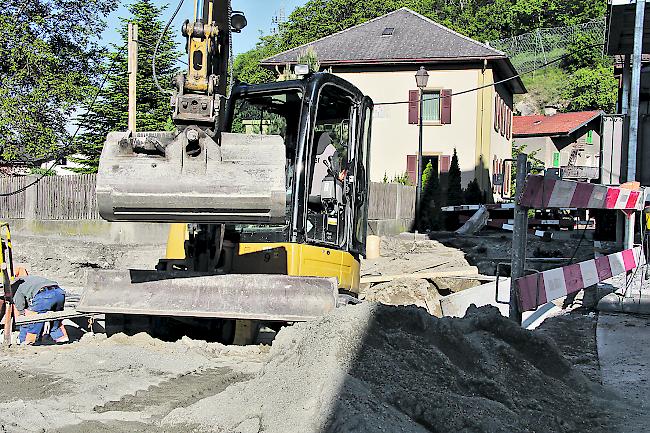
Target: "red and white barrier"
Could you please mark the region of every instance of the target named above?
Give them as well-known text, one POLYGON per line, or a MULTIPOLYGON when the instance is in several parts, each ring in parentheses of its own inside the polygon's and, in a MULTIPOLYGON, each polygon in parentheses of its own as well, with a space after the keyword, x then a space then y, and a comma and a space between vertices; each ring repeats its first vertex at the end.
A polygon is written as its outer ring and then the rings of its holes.
POLYGON ((526 276, 516 280, 515 285, 518 295, 521 311, 533 310, 549 302, 577 292, 587 287, 591 286, 615 276, 634 269, 642 263, 643 255, 640 246, 624 251, 590 260, 526 276))
POLYGON ((643 189, 633 190, 618 187, 571 181, 553 179, 538 175, 530 175, 527 179, 520 201, 520 205, 531 208, 573 208, 598 209, 642 210, 645 203, 645 194, 643 189))

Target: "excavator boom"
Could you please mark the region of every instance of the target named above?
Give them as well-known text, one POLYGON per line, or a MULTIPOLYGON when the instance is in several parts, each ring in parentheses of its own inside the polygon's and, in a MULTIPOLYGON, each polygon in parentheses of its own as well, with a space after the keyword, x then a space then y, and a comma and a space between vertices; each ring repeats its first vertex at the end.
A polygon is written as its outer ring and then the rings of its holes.
POLYGON ((98 205, 102 218, 111 221, 234 223, 271 223, 284 222, 285 166, 284 145, 280 137, 266 136, 247 136, 240 134, 221 134, 220 119, 225 107, 231 35, 247 24, 242 12, 231 12, 230 0, 195 0, 195 16, 193 21, 186 20, 182 26, 182 33, 187 40, 188 68, 186 72, 176 77, 172 100, 172 117, 177 127, 175 132, 110 133, 107 138, 100 160, 97 182, 98 205))

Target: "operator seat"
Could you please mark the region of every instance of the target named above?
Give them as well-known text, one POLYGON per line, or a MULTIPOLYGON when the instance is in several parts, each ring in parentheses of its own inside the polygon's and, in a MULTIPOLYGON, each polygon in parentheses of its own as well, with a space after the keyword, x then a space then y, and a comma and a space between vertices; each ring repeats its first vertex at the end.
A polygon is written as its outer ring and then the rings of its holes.
POLYGON ((338 164, 338 152, 333 144, 332 138, 329 133, 324 131, 314 133, 314 142, 316 146, 314 162, 312 166, 312 181, 309 196, 309 203, 321 205, 321 185, 324 178, 330 174, 326 161, 328 161, 334 173, 338 174, 339 169, 338 164))

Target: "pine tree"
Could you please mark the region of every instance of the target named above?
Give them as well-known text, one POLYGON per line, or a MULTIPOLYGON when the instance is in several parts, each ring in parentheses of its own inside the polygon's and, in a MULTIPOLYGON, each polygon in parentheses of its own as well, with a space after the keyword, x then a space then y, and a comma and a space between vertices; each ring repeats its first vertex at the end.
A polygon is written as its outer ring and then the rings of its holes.
POLYGON ((422 189, 424 190, 433 175, 433 166, 430 160, 426 165, 425 169, 422 174, 422 189))
POLYGON ((463 205, 463 194, 461 182, 461 173, 456 148, 454 151, 451 161, 448 177, 447 206, 463 205))
MULTIPOLYGON (((74 170, 83 173, 93 173, 97 171, 100 156, 107 134, 113 131, 126 131, 128 126, 128 59, 126 47, 128 38, 127 27, 129 21, 138 24, 137 120, 136 127, 137 131, 153 131, 172 130, 170 99, 168 94, 162 93, 155 85, 151 67, 154 49, 164 24, 160 17, 165 7, 157 7, 152 0, 138 0, 128 8, 132 18, 122 18, 121 38, 123 42, 122 46, 114 46, 108 55, 104 66, 107 80, 96 102, 90 107, 85 108, 90 111, 79 119, 85 132, 78 139, 79 158, 69 158, 83 167, 74 170)), ((178 72, 176 61, 180 54, 169 30, 162 39, 156 58, 156 71, 159 83, 164 89, 171 88, 173 78, 178 72)))
MULTIPOLYGON (((463 204, 463 193, 461 181, 461 173, 456 148, 454 150, 448 174, 447 199, 446 206, 454 206, 463 204)), ((446 230, 456 230, 459 225, 458 215, 454 212, 446 213, 444 220, 446 230)))
POLYGON ((476 178, 470 182, 464 192, 465 203, 473 205, 476 204, 485 204, 485 197, 480 187, 477 179, 476 178))
POLYGON ((419 223, 421 231, 434 230, 439 230, 440 226, 441 205, 440 184, 438 175, 434 170, 432 163, 429 161, 422 175, 422 196, 419 223))

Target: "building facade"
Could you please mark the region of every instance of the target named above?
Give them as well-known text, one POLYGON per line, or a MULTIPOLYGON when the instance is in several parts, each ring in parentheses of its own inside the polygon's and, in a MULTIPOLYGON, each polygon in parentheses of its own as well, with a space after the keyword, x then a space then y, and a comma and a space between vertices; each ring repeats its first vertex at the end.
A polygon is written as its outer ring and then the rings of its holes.
MULTIPOLYGON (((373 117, 370 171, 371 181, 389 180, 407 174, 412 183, 416 182, 419 133, 419 103, 420 91, 416 85, 415 74, 422 65, 429 73, 428 85, 423 91, 423 157, 425 165, 430 162, 438 173, 444 176, 449 170, 454 149, 458 155, 463 187, 476 178, 485 193, 491 192, 497 200, 503 195, 510 195, 499 184, 510 174, 503 162, 511 157, 513 94, 526 92, 523 84, 505 54, 455 32, 406 8, 403 8, 360 25, 264 60, 261 65, 278 70, 294 65, 299 57, 309 49, 317 54, 321 67, 349 81, 374 100, 375 105, 373 117), (492 85, 505 80, 502 84, 492 85)), ((509 181, 504 183, 508 189, 509 181)))
POLYGON ((562 113, 557 113, 555 109, 548 107, 544 115, 520 116, 514 117, 513 129, 514 145, 521 148, 526 153, 533 156, 544 164, 545 168, 555 170, 560 177, 567 179, 589 181, 600 179, 602 146, 602 111, 593 111, 562 113))

